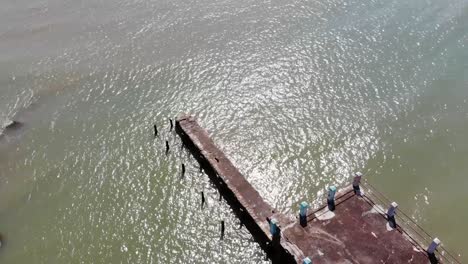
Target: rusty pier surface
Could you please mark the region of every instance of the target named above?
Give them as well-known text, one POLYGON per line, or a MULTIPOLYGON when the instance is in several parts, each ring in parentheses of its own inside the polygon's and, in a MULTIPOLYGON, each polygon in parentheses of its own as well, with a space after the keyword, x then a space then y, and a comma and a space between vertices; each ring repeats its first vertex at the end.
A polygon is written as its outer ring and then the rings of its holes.
POLYGON ((244 224, 268 254, 273 263, 303 263, 304 258, 308 257, 315 263, 429 263, 429 258, 425 250, 398 228, 393 230, 388 229, 386 220, 382 209, 375 205, 371 198, 365 196, 361 197, 354 194, 350 186, 342 190, 336 195, 336 209, 331 213, 326 206, 311 211, 307 218, 307 225, 300 225, 296 216, 289 216, 279 213, 267 203, 211 139, 206 130, 199 126, 195 119, 190 116, 182 116, 176 120, 176 130, 184 143, 219 190, 244 224), (274 237, 270 235, 269 223, 271 219, 277 219, 281 235, 274 237))

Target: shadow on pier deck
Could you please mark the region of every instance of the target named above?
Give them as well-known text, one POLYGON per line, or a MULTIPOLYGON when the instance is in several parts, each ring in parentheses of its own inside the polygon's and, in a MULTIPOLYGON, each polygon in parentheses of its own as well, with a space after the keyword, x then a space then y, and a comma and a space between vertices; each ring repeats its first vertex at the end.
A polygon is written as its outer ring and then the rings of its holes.
POLYGON ((326 206, 314 211, 307 216, 307 225, 301 225, 297 217, 284 215, 278 212, 263 200, 259 194, 250 184, 211 139, 206 131, 198 125, 195 119, 189 116, 184 116, 177 119, 176 124, 176 130, 185 145, 194 156, 244 224, 267 253, 273 263, 302 263, 307 256, 315 263, 429 263, 429 257, 425 250, 407 235, 401 228, 393 229, 389 228, 382 208, 376 205, 369 196, 356 196, 350 187, 344 189, 336 195, 336 209, 331 213, 326 206), (276 236, 271 236, 270 223, 273 218, 277 223, 278 231, 276 236))

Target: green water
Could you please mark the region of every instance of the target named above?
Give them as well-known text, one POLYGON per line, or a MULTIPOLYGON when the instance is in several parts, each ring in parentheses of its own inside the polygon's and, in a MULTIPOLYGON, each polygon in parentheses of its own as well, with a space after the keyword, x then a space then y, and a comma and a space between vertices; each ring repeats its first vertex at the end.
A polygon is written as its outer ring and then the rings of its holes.
POLYGON ((0 263, 269 263, 265 255, 245 228, 239 229, 239 222, 225 202, 218 200, 218 194, 173 133, 169 131, 168 119, 184 112, 193 113, 267 201, 284 213, 295 213, 300 200, 319 201, 329 183, 345 187, 354 171, 362 171, 370 182, 392 199, 420 225, 443 241, 443 245, 466 262, 468 203, 468 140, 468 0, 401 0, 233 1, 181 0, 81 1, 53 0, 47 1, 5 0, 0 5, 0 123, 15 119, 26 123, 20 131, 7 134, 0 143, 0 232, 5 240, 0 252, 0 263), (226 220, 226 239, 219 241, 219 223, 226 220), (206 192, 207 207, 200 209, 200 191, 206 192), (159 126, 160 138, 154 139, 152 129, 154 122, 159 126), (182 161, 188 166, 185 178, 179 176, 182 161), (171 143, 170 155, 164 155, 164 140, 171 143))

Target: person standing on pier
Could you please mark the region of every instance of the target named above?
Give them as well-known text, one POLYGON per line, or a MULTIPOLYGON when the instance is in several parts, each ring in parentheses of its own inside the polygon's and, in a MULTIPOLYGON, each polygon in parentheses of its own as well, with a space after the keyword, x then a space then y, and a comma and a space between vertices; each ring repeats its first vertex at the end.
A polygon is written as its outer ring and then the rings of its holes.
POLYGON ((362 177, 362 173, 361 172, 357 172, 354 177, 353 184, 353 188, 355 195, 362 196, 362 194, 360 188, 360 182, 362 177))

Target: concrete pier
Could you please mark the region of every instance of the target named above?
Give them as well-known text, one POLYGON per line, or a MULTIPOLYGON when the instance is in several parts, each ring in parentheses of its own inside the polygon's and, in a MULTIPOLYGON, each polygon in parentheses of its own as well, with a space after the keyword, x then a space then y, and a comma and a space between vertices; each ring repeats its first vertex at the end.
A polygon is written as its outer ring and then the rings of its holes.
POLYGON ((278 212, 263 200, 261 196, 215 144, 204 129, 200 127, 194 118, 189 116, 182 116, 176 120, 176 131, 196 159, 244 224, 268 254, 273 263, 303 263, 310 260, 315 264, 320 263, 429 263, 428 255, 425 250, 398 229, 389 229, 382 209, 376 206, 374 202, 367 196, 356 195, 351 185, 343 190, 339 190, 334 197, 335 208, 333 212, 329 211, 326 200, 323 206, 314 210, 308 210, 307 224, 300 223, 299 216, 286 216, 278 212), (272 219, 275 227, 271 229, 272 219), (272 232, 278 235, 272 237, 272 232))

